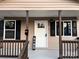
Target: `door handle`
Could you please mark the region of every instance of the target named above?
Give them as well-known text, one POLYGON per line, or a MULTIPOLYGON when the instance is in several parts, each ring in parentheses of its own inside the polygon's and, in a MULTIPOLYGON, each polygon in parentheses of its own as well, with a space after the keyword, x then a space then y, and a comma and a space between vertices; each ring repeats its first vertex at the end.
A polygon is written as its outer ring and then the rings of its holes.
POLYGON ((47 34, 45 34, 45 37, 47 37, 47 34))

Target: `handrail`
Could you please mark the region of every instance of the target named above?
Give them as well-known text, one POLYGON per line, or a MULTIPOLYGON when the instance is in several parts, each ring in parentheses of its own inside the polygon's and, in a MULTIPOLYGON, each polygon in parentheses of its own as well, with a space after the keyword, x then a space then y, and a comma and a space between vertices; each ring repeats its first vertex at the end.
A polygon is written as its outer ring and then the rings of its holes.
POLYGON ((79 43, 79 40, 62 40, 62 43, 67 43, 65 42, 70 43, 74 43, 72 42, 76 43, 79 43))
POLYGON ((0 42, 25 42, 25 40, 0 40, 0 42))
POLYGON ((30 43, 26 41, 26 42, 22 50, 21 51, 20 56, 19 54, 18 59, 28 59, 27 53, 28 43, 30 43))

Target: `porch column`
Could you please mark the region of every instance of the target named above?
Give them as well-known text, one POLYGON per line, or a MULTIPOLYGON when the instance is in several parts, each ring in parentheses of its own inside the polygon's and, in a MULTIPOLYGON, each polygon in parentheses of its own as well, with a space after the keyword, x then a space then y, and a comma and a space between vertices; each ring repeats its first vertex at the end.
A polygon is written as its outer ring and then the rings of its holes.
MULTIPOLYGON (((28 25, 29 20, 28 22, 29 18, 29 11, 26 11, 26 27, 25 32, 26 38, 26 42, 28 42, 28 32, 29 34, 28 25)), ((27 48, 26 53, 27 58, 25 59, 29 59, 28 56, 28 43, 27 46, 26 50, 27 48)))
POLYGON ((59 59, 62 59, 62 42, 61 31, 62 33, 61 28, 61 19, 62 21, 61 16, 61 11, 59 9, 58 13, 59 25, 59 59))

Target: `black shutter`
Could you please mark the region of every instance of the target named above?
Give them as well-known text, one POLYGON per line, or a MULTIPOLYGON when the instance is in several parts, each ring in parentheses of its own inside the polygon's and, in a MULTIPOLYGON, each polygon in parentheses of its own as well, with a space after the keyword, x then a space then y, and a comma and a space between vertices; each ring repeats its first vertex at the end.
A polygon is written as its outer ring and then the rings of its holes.
POLYGON ((0 22, 0 40, 4 39, 3 38, 4 28, 4 21, 2 19, 0 22))
POLYGON ((55 36, 55 21, 51 21, 50 24, 50 36, 55 36))
POLYGON ((20 36, 21 26, 21 21, 20 20, 16 20, 16 40, 20 40, 20 36))
MULTIPOLYGON (((59 35, 59 22, 56 22, 56 32, 57 30, 56 35, 59 35)), ((61 22, 61 28, 62 32, 61 30, 63 36, 63 22, 61 22)))
POLYGON ((77 36, 77 22, 76 21, 72 21, 72 36, 77 36))

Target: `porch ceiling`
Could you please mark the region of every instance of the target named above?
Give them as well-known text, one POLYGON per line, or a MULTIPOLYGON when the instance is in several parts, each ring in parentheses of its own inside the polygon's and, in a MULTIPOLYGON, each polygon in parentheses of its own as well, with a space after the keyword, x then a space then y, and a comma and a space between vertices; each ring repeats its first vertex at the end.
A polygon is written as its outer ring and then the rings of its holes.
MULTIPOLYGON (((39 11, 41 10, 37 11, 29 11, 29 17, 49 17, 58 16, 58 13, 57 15, 58 11, 48 11, 50 10, 46 11, 47 10, 39 11)), ((25 17, 26 15, 25 11, 0 11, 0 18, 7 17, 25 17)), ((62 16, 79 16, 79 11, 75 10, 73 11, 68 10, 70 11, 62 11, 62 16)))

